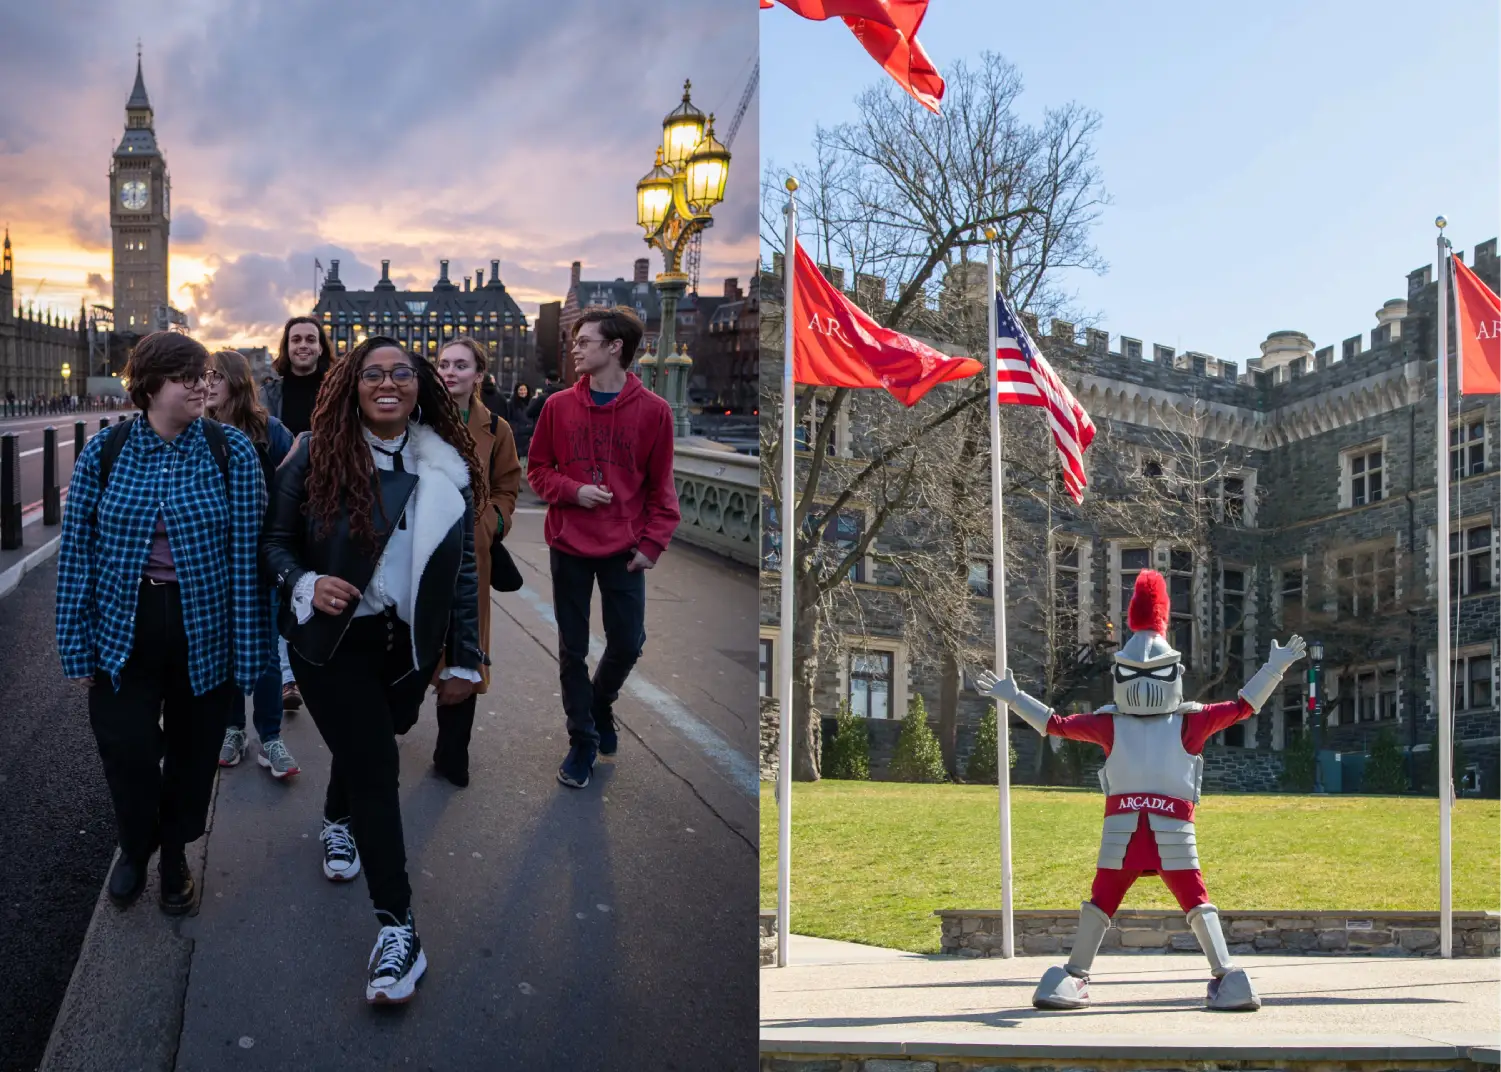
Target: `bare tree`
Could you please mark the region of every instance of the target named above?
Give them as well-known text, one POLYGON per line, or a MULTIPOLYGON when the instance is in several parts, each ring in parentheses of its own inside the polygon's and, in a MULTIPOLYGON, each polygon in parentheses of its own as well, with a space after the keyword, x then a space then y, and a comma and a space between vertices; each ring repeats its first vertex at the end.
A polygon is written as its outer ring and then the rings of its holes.
MULTIPOLYGON (((879 323, 912 334, 958 341, 972 352, 984 352, 974 339, 974 295, 988 301, 989 285, 966 268, 987 227, 999 232, 1000 283, 1019 307, 1052 312, 1067 300, 1053 280, 1064 267, 1104 268, 1088 238, 1104 200, 1091 152, 1098 117, 1074 104, 1048 111, 1038 125, 1023 122, 1014 109, 1022 87, 1016 70, 997 55, 985 54, 975 68, 960 62, 948 72, 944 118, 932 117, 885 83, 861 95, 859 121, 817 133, 817 165, 800 173, 799 211, 813 225, 819 260, 853 269, 856 292, 879 323)), ((925 502, 964 497, 974 512, 974 488, 988 468, 983 435, 984 379, 965 386, 942 388, 910 412, 878 392, 800 391, 795 418, 804 425, 821 402, 807 452, 798 459, 802 489, 785 519, 780 481, 780 398, 768 397, 763 405, 763 454, 777 522, 799 531, 798 553, 789 564, 798 608, 794 634, 794 778, 817 779, 817 724, 812 702, 820 642, 819 623, 836 591, 868 556, 893 517, 905 516, 925 502), (830 555, 824 536, 831 522, 855 507, 864 515, 859 535, 830 555), (845 410, 859 440, 830 453, 830 445, 845 410), (956 458, 977 463, 962 472, 951 464, 956 458)), ((781 172, 769 167, 762 204, 767 243, 780 247, 781 172)), ((960 534, 925 573, 944 576, 950 594, 968 579, 960 534)), ((939 641, 951 654, 960 650, 956 629, 939 641)), ((774 332, 780 313, 763 305, 763 322, 774 332)))

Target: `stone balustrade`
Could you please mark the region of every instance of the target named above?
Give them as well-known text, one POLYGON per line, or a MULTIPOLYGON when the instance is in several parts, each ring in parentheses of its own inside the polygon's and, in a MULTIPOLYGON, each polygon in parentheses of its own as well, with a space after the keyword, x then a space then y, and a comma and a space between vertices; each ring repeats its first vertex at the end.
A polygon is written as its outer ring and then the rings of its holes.
POLYGON ((682 519, 673 539, 714 551, 749 566, 758 566, 760 546, 759 489, 760 463, 759 458, 735 453, 722 447, 689 445, 681 439, 675 448, 674 481, 678 495, 682 519))
MULTIPOLYGON (((1438 912, 1404 911, 1304 911, 1264 910, 1226 911, 1219 912, 1232 955, 1283 952, 1305 955, 1352 955, 1440 956, 1438 912)), ((1101 944, 1102 953, 1160 953, 1181 951, 1199 953, 1198 943, 1181 912, 1170 910, 1120 910, 1101 944)), ((941 953, 973 957, 1002 955, 1001 912, 997 910, 937 910, 942 922, 941 953)), ((1030 955, 1058 954, 1071 950, 1077 924, 1078 910, 1019 910, 1014 912, 1016 953, 1030 955)), ((1491 957, 1501 955, 1501 912, 1454 911, 1453 916, 1453 952, 1456 957, 1491 957)))

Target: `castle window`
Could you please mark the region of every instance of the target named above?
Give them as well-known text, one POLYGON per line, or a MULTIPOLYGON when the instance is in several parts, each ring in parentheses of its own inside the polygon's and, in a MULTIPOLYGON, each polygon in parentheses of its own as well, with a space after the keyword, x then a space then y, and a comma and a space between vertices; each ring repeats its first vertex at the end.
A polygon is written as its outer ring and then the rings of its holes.
POLYGON ((1391 547, 1362 551, 1339 558, 1336 564, 1337 607, 1340 615, 1356 617, 1367 616, 1395 606, 1395 550, 1391 547))
POLYGON ((1056 547, 1053 556, 1053 597, 1055 612, 1055 643, 1072 651, 1078 642, 1080 594, 1080 558, 1078 545, 1070 543, 1056 547))
POLYGON ((993 598, 993 564, 989 561, 970 560, 968 564, 967 585, 972 594, 982 598, 993 598))
POLYGON ((1459 531, 1450 532, 1450 589, 1452 598, 1492 591, 1492 530, 1488 520, 1478 524, 1461 526, 1459 531))
POLYGON ((1245 631, 1243 623, 1247 588, 1247 573, 1241 568, 1227 568, 1222 571, 1222 619, 1224 682, 1229 689, 1239 688, 1246 680, 1244 651, 1245 647, 1245 631))
POLYGON ((1222 482, 1223 517, 1226 524, 1239 525, 1245 519, 1245 478, 1226 476, 1222 482))
POLYGON ((1281 570, 1281 615, 1280 624, 1283 629, 1296 630, 1303 627, 1304 610, 1303 589, 1303 572, 1301 567, 1286 567, 1281 570))
POLYGON ((1169 567, 1167 578, 1170 601, 1170 642, 1182 654, 1185 665, 1192 666, 1193 630, 1192 587, 1193 577, 1193 555, 1191 551, 1175 549, 1169 552, 1169 567))
POLYGON ((848 698, 852 712, 856 717, 871 719, 888 719, 893 717, 891 701, 895 653, 888 651, 864 651, 850 653, 848 698))
POLYGON ((1137 548, 1123 548, 1120 553, 1119 602, 1117 608, 1117 621, 1124 623, 1137 576, 1143 570, 1151 567, 1151 552, 1149 548, 1139 547, 1137 548))
POLYGON ((1307 702, 1306 687, 1302 685, 1285 685, 1281 691, 1280 705, 1281 732, 1275 732, 1273 737, 1274 747, 1281 749, 1290 747, 1302 731, 1307 702))
POLYGON ((1492 660, 1490 654, 1477 654, 1454 658, 1451 680, 1454 694, 1453 711, 1489 709, 1493 703, 1492 680, 1492 660))
POLYGON ((1467 476, 1478 475, 1485 471, 1486 443, 1484 416, 1466 418, 1450 428, 1450 444, 1451 480, 1457 481, 1467 476))
POLYGON ((774 698, 775 664, 774 639, 770 637, 760 637, 758 645, 758 678, 759 696, 766 698, 774 698))
POLYGON ((1356 507, 1380 501, 1384 496, 1384 453, 1380 444, 1364 446, 1342 454, 1341 458, 1346 477, 1342 504, 1342 508, 1356 507))

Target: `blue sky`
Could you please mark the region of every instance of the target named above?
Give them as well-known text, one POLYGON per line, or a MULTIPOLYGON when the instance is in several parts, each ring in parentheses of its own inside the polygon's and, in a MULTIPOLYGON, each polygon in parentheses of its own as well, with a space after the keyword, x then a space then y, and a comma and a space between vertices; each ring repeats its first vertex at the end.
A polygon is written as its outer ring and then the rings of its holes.
MULTIPOLYGON (((1423 14, 1416 5, 1378 0, 1308 3, 1268 0, 1256 5, 1154 2, 1023 5, 1004 0, 933 0, 919 39, 939 67, 993 49, 1017 66, 1026 84, 1020 107, 1029 118, 1072 99, 1102 114, 1095 156, 1111 201, 1093 234, 1109 269, 1103 276, 1077 271, 1065 279, 1083 313, 1096 315, 1115 343, 1119 334, 1209 354, 1244 365, 1274 329, 1301 329, 1320 347, 1371 329, 1383 300, 1405 296, 1406 273, 1434 260, 1434 215, 1444 213, 1455 248, 1465 250, 1501 231, 1501 109, 1498 105, 1498 18, 1495 0, 1444 0, 1423 14)), ((852 119, 857 92, 884 76, 840 22, 809 23, 780 8, 761 14, 761 160, 783 166, 810 159, 815 128, 852 119)))

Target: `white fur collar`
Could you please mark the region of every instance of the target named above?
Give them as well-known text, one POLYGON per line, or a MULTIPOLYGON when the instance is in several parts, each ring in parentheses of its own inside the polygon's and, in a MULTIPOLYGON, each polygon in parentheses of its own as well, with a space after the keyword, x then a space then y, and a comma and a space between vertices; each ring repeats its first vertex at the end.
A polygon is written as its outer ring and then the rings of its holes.
POLYGON ((409 425, 408 449, 412 452, 415 462, 415 468, 419 476, 438 474, 445 476, 456 487, 461 489, 470 486, 470 476, 467 464, 457 450, 439 436, 437 432, 425 425, 413 423, 409 425))

